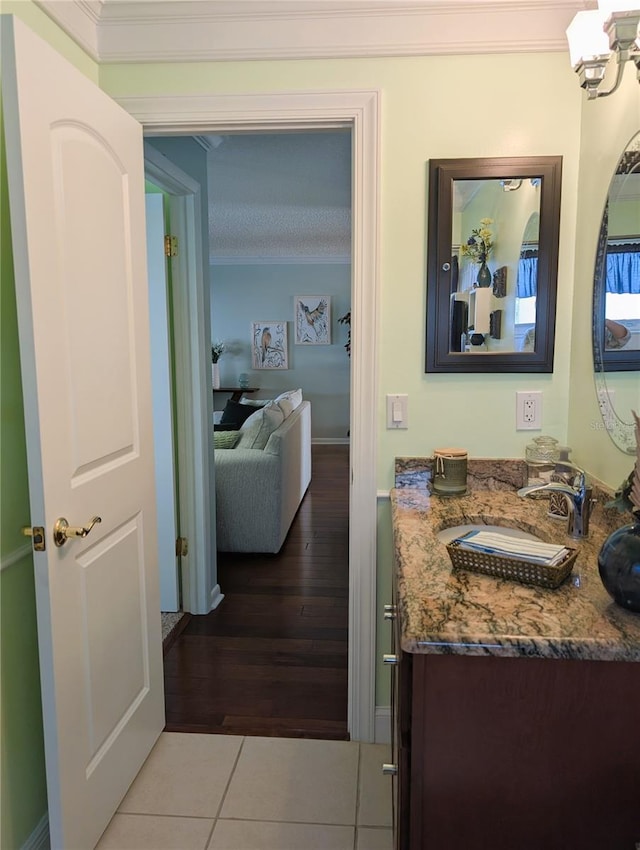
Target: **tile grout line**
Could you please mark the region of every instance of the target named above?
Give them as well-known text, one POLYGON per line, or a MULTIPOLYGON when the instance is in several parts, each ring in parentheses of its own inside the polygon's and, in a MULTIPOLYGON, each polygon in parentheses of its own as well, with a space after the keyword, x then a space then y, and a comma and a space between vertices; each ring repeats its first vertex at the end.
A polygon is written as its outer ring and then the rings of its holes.
MULTIPOLYGON (((296 826, 312 826, 327 827, 350 828, 354 827, 354 823, 343 823, 316 821, 296 821, 284 819, 274 820, 267 818, 221 818, 217 819, 225 822, 244 823, 286 824, 296 826)), ((373 826, 364 826, 363 828, 380 831, 389 831, 390 827, 371 825, 373 826)))
POLYGON ((242 736, 240 746, 237 755, 235 759, 223 792, 220 801, 215 817, 215 822, 220 818, 220 814, 224 804, 228 790, 232 780, 246 741, 246 736, 242 736))
POLYGON ((238 752, 230 772, 215 815, 213 819, 213 822, 205 844, 205 850, 209 850, 213 836, 217 823, 220 818, 220 814, 229 786, 231 782, 247 736, 242 736, 238 752))
MULTIPOLYGON (((228 822, 251 823, 288 824, 288 825, 350 828, 354 827, 354 823, 343 823, 316 821, 296 821, 283 819, 277 820, 266 818, 258 818, 220 817, 201 815, 193 815, 151 812, 116 812, 116 815, 139 818, 159 818, 192 820, 196 821, 203 820, 220 820, 228 822)), ((365 828, 376 831, 389 831, 391 827, 380 825, 361 825, 365 828)))

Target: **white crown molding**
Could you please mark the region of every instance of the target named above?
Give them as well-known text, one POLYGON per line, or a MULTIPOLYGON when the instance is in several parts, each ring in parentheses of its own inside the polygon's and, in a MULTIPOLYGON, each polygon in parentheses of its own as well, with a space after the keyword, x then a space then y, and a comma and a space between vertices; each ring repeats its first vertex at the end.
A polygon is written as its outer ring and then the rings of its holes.
POLYGON ((99 45, 99 34, 101 15, 105 0, 67 0, 63 3, 58 0, 34 0, 34 3, 38 6, 51 18, 96 62, 100 62, 99 45))
POLYGON ((551 51, 566 51, 565 29, 578 11, 596 7, 596 0, 401 0, 231 0, 164 0, 160 2, 134 2, 126 0, 38 0, 34 1, 100 64, 128 63, 373 57, 551 51))
POLYGON ((224 140, 223 136, 213 134, 211 135, 199 135, 193 137, 194 141, 202 147, 207 152, 216 150, 224 140))

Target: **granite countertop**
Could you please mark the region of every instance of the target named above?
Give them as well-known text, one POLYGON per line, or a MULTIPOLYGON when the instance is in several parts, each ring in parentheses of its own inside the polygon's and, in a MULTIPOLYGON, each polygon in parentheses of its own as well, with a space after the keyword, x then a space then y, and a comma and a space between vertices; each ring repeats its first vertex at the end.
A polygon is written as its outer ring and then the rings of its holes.
MULTIPOLYGON (((466 496, 443 498, 401 481, 391 494, 398 604, 401 627, 400 642, 402 650, 413 653, 484 655, 615 661, 640 661, 640 615, 616 605, 606 591, 598 575, 597 553, 611 529, 611 516, 598 504, 592 513, 589 537, 578 541, 567 536, 566 521, 547 517, 548 501, 518 497, 515 491, 521 484, 521 467, 515 475, 485 476, 479 487, 492 489, 473 489, 466 496), (548 589, 452 568, 445 544, 439 541, 436 534, 445 527, 478 523, 514 526, 534 534, 546 542, 561 544, 580 550, 569 578, 557 589, 548 589)), ((625 516, 619 516, 615 524, 625 525, 625 516)))

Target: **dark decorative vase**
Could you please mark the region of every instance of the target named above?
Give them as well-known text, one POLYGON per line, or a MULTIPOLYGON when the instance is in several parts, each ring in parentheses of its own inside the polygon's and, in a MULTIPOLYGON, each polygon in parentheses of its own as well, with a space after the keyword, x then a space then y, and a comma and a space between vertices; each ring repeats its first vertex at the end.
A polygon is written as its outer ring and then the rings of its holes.
POLYGON ((636 612, 640 612, 640 520, 620 528, 613 532, 603 544, 598 556, 598 566, 601 579, 607 591, 618 605, 636 612))
POLYGON ((492 286, 492 275, 490 271, 485 262, 482 262, 479 269, 477 277, 477 283, 479 287, 484 288, 492 286))

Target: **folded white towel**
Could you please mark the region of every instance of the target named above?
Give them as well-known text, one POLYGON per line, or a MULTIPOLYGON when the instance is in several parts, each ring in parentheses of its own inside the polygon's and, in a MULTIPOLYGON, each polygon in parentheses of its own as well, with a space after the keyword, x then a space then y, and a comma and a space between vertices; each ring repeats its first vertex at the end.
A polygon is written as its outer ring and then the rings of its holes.
POLYGON ((471 531, 456 540, 462 548, 470 550, 528 560, 537 563, 552 566, 562 561, 569 551, 565 546, 544 543, 539 541, 515 537, 492 532, 476 531, 471 531))

